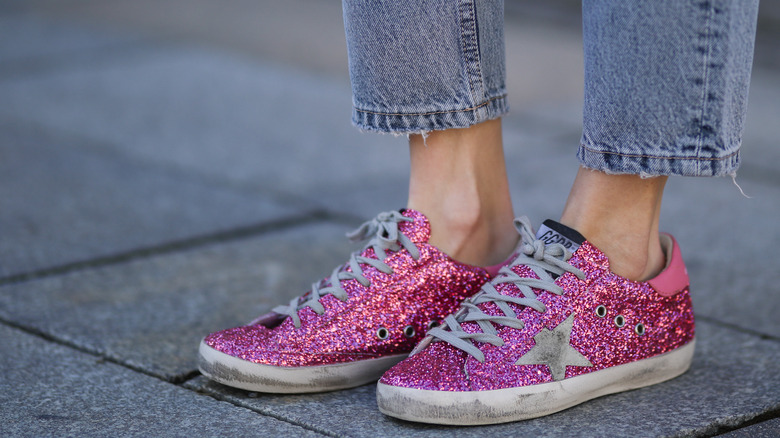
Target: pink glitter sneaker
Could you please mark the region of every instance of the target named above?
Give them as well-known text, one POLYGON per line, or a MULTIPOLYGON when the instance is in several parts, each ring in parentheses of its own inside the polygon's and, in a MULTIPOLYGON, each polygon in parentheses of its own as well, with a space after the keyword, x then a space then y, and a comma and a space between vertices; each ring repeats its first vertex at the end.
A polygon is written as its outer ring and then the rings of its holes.
POLYGON ((465 302, 457 313, 446 317, 442 326, 433 329, 407 359, 390 369, 380 380, 377 392, 379 409, 387 415, 411 421, 457 425, 491 424, 533 418, 556 412, 599 396, 654 384, 680 375, 689 368, 694 350, 694 322, 686 270, 677 244, 670 235, 662 235, 662 245, 666 251, 667 265, 663 272, 649 282, 634 282, 610 273, 608 258, 575 231, 553 221, 547 221, 534 239, 527 218, 515 221, 523 240, 520 255, 479 293, 465 302))
POLYGON ((427 243, 430 236, 430 225, 424 215, 414 210, 382 213, 349 235, 353 240, 371 238, 362 253, 352 255, 348 263, 336 268, 330 277, 312 285, 310 291, 245 326, 213 333, 202 340, 199 350, 199 368, 204 375, 226 385, 261 392, 290 393, 318 392, 354 387, 376 380, 389 368, 404 358, 423 337, 426 330, 457 309, 464 299, 475 294, 499 268, 482 268, 461 264, 427 243))

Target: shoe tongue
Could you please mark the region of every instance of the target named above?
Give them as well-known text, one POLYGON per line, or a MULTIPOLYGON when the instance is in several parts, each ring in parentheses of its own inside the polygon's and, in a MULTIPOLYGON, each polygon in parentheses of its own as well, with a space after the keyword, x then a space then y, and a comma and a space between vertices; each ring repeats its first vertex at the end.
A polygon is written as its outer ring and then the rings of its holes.
POLYGON ((412 209, 403 209, 399 211, 402 215, 414 220, 410 222, 403 221, 399 223, 399 231, 403 233, 415 244, 427 243, 430 237, 431 230, 430 224, 426 216, 420 212, 412 209))
POLYGON ((543 241, 546 245, 557 243, 562 245, 573 254, 586 239, 580 233, 573 229, 553 220, 547 218, 537 231, 536 238, 543 241))

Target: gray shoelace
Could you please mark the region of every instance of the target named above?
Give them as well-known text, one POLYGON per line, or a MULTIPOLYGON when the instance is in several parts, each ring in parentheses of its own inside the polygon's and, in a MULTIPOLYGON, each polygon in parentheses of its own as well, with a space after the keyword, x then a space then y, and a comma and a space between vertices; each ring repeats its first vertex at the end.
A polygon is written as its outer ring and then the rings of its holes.
POLYGON ((484 354, 474 345, 473 341, 501 346, 505 343, 498 335, 495 327, 501 325, 519 329, 525 326, 508 303, 531 308, 541 313, 546 311, 545 305, 539 301, 533 289, 544 290, 559 295, 563 294, 564 290, 556 284, 552 275, 559 276, 569 271, 580 279, 586 278, 584 272, 568 264, 571 253, 560 244, 545 245, 542 241, 535 238, 528 218, 524 217, 515 220, 515 226, 521 235, 522 241, 519 255, 509 267, 503 267, 496 278, 483 286, 480 292, 464 302, 458 312, 445 318, 443 325, 432 329, 427 333, 429 337, 416 351, 433 341, 444 341, 455 347, 464 351, 483 363, 485 359, 484 354), (504 283, 513 283, 522 293, 523 297, 517 297, 502 295, 497 291, 496 286, 504 283), (540 279, 521 277, 510 268, 518 265, 525 265, 532 269, 540 279), (504 314, 496 316, 486 314, 477 306, 489 302, 494 303, 504 314), (466 333, 460 325, 466 322, 476 322, 481 329, 481 333, 466 333))
POLYGON ((398 222, 410 222, 414 220, 404 216, 396 211, 380 213, 375 219, 366 222, 346 236, 353 241, 362 241, 370 237, 372 238, 364 248, 372 247, 377 258, 362 257, 359 252, 352 253, 347 264, 352 269, 348 272, 343 265, 336 267, 329 278, 313 284, 309 293, 291 300, 288 305, 277 306, 273 312, 291 317, 296 328, 300 327, 301 323, 297 312, 305 307, 309 307, 318 314, 322 314, 325 310, 319 299, 326 294, 330 294, 344 302, 348 300, 348 294, 341 285, 341 281, 355 279, 364 287, 370 287, 370 282, 363 274, 361 264, 369 265, 386 274, 392 274, 393 270, 383 261, 388 257, 387 251, 397 252, 402 248, 406 249, 416 261, 420 256, 419 250, 409 238, 398 230, 398 222))

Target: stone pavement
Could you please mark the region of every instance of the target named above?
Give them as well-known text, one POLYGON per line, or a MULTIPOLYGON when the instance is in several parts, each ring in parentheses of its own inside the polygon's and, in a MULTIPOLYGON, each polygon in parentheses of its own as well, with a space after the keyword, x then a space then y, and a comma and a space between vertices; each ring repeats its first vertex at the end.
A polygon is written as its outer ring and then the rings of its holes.
MULTIPOLYGON (((301 292, 353 251, 342 234, 379 211, 404 206, 408 158, 403 138, 362 134, 349 126, 350 96, 339 2, 332 0, 133 0, 0 1, 0 413, 0 436, 573 436, 779 436, 780 428, 780 271, 772 254, 780 245, 780 174, 772 164, 780 161, 776 140, 780 118, 780 74, 776 38, 760 37, 738 183, 751 198, 743 197, 730 179, 670 179, 661 225, 679 239, 689 265, 698 324, 698 346, 692 370, 678 379, 646 389, 605 397, 545 418, 498 426, 461 428, 423 426, 385 418, 376 410, 373 385, 318 395, 279 396, 238 391, 206 381, 196 370, 195 355, 199 339, 206 333, 243 322, 301 292)), ((538 221, 558 215, 577 165, 573 152, 579 138, 582 62, 578 24, 568 9, 558 13, 549 6, 526 9, 517 1, 507 4, 507 49, 513 112, 504 120, 506 151, 516 211, 538 221)), ((777 6, 762 11, 762 35, 773 35, 777 6)))

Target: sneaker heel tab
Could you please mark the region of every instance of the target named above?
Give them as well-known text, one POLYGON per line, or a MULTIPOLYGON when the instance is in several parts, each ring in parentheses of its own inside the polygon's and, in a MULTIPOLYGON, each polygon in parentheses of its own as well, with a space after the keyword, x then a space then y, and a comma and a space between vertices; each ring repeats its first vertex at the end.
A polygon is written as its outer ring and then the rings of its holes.
POLYGON ((662 233, 660 237, 662 247, 665 251, 667 261, 666 266, 660 274, 648 282, 653 289, 662 296, 673 296, 686 288, 689 284, 689 278, 678 243, 671 234, 662 233))

